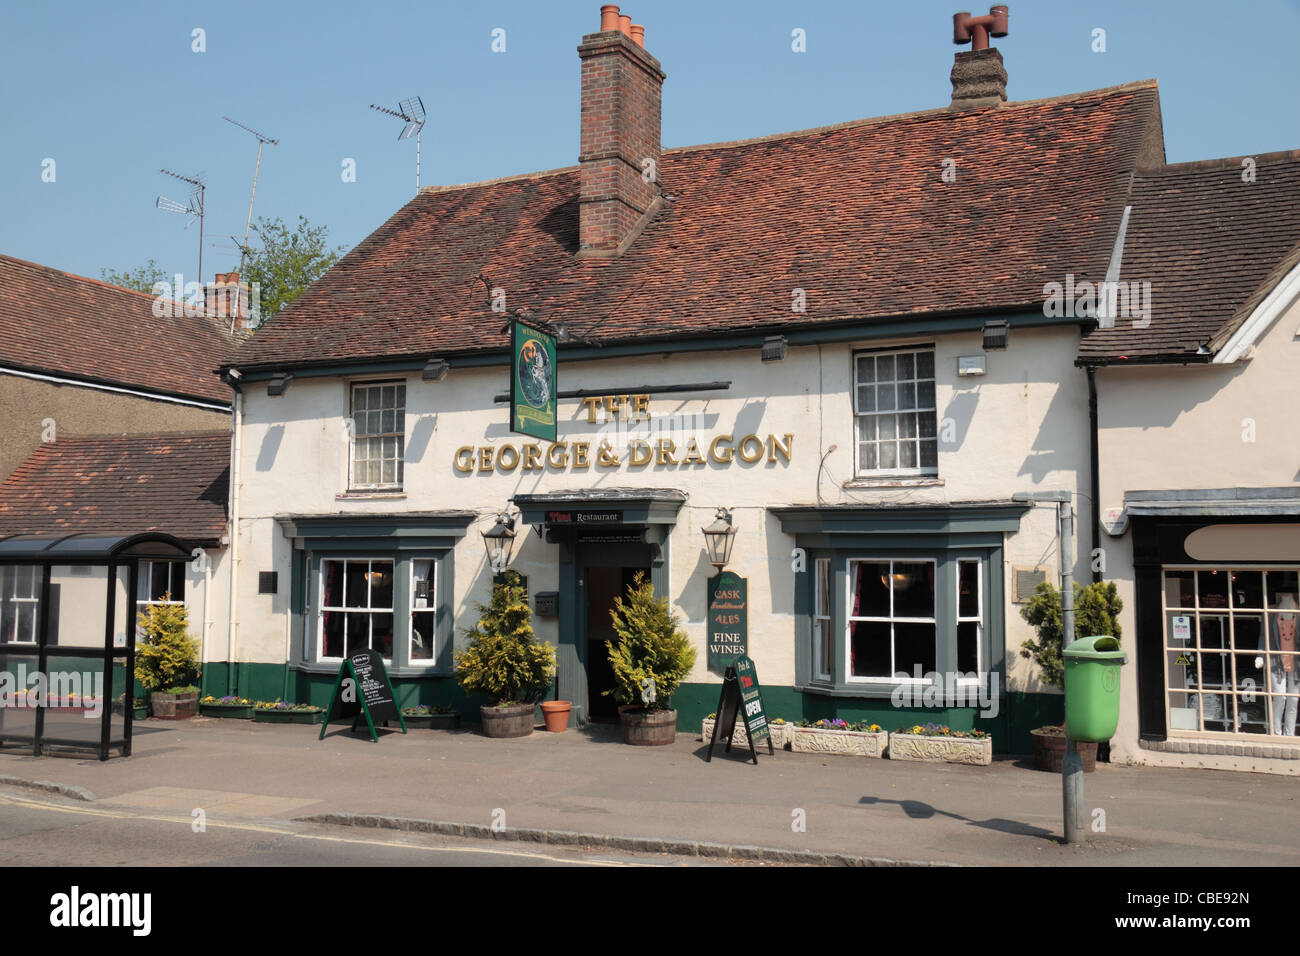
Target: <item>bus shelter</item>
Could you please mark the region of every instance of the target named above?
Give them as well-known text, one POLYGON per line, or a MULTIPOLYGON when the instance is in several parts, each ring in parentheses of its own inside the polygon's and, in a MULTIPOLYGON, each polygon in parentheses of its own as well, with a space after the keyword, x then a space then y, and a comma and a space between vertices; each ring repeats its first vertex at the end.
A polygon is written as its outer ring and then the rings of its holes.
POLYGON ((58 750, 92 751, 105 761, 115 747, 126 757, 131 751, 138 576, 139 560, 183 561, 191 558, 191 544, 169 535, 151 532, 131 535, 92 534, 36 535, 20 534, 0 538, 0 747, 31 746, 34 756, 58 750))

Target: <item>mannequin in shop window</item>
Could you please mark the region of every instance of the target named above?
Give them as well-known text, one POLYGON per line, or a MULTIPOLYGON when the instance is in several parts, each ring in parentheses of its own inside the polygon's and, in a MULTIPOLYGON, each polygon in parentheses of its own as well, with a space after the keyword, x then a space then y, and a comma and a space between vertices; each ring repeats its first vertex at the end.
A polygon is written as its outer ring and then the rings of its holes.
MULTIPOLYGON (((1282 592, 1278 597, 1277 612, 1269 614, 1268 637, 1270 689, 1273 695, 1270 700, 1271 730, 1274 735, 1294 736, 1297 716, 1297 693, 1300 693, 1300 660, 1296 653, 1300 644, 1300 608, 1297 604, 1296 595, 1282 592)), ((1257 659, 1257 667, 1263 664, 1257 659)))

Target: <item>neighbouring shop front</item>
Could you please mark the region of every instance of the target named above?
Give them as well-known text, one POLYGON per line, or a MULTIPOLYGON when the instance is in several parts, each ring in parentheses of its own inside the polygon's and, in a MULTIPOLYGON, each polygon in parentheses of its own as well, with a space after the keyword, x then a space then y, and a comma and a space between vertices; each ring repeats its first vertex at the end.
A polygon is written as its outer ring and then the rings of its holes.
POLYGON ((1154 750, 1300 760, 1300 740, 1295 739, 1300 687, 1300 488, 1234 488, 1128 492, 1124 506, 1132 521, 1135 575, 1140 740, 1143 747, 1154 750))

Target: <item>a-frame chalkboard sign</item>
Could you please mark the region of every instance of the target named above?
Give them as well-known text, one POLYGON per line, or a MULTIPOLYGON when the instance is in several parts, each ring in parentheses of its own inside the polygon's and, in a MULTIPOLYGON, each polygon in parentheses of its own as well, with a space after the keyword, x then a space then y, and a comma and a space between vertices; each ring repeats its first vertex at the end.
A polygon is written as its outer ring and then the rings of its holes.
POLYGON ((761 691, 753 661, 742 655, 726 670, 706 760, 710 762, 715 745, 721 736, 727 740, 725 752, 730 752, 737 718, 743 720, 750 751, 754 764, 759 763, 754 743, 766 740, 770 756, 775 753, 762 701, 761 691))
POLYGON ((403 734, 408 730, 397 705, 380 653, 374 650, 363 650, 345 659, 341 667, 331 699, 330 707, 323 721, 319 739, 324 739, 329 722, 352 718, 352 730, 356 730, 364 715, 373 743, 378 741, 376 725, 395 719, 400 723, 403 734))

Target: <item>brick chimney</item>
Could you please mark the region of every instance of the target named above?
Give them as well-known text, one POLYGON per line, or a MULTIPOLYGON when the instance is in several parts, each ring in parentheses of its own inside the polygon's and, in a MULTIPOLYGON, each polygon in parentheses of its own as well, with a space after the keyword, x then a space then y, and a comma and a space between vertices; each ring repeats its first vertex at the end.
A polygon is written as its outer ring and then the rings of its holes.
POLYGON ((990 7, 990 14, 980 17, 972 17, 967 11, 954 14, 954 42, 958 44, 972 43, 972 50, 957 53, 950 77, 953 89, 950 108, 957 109, 999 105, 1007 100, 1006 86, 1008 77, 999 50, 988 46, 989 37, 1006 37, 1008 30, 1008 9, 1004 4, 990 7))
POLYGON ((662 84, 665 76, 658 61, 644 50, 644 26, 635 24, 613 4, 601 6, 601 31, 584 36, 578 50, 581 62, 581 139, 580 252, 615 254, 633 239, 659 197, 659 175, 662 84))

